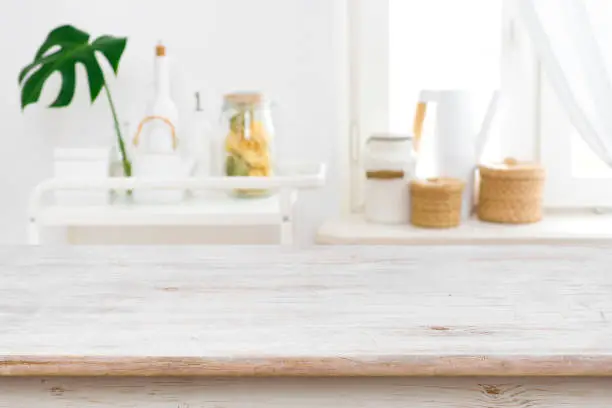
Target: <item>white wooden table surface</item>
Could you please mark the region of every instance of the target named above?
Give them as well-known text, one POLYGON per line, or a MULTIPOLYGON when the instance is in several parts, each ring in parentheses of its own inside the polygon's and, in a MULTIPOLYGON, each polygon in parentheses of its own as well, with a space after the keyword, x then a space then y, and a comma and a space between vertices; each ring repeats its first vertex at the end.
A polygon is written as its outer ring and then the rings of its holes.
POLYGON ((391 247, 321 247, 296 252, 272 247, 132 247, 128 248, 38 247, 3 247, 0 255, 0 407, 352 407, 612 407, 612 246, 594 245, 583 246, 391 247))

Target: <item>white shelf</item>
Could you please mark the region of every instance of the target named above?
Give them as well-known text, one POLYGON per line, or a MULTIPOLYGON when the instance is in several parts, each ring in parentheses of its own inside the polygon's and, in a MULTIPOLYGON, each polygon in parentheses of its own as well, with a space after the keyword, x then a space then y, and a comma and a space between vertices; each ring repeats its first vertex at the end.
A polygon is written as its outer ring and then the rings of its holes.
MULTIPOLYGON (((148 205, 132 203, 125 199, 116 199, 108 205, 89 205, 77 206, 51 205, 41 210, 38 216, 38 222, 44 226, 162 226, 249 225, 278 225, 282 220, 282 215, 279 198, 275 195, 263 198, 235 198, 223 193, 210 193, 205 196, 189 198, 179 204, 154 204, 148 205)), ((291 203, 295 203, 295 195, 291 203)))
POLYGON ((153 179, 112 177, 97 179, 82 178, 45 180, 34 188, 30 197, 29 208, 29 242, 38 245, 41 227, 52 226, 72 227, 77 226, 211 226, 230 225, 234 226, 279 225, 282 244, 291 244, 293 239, 293 209, 299 190, 319 188, 325 184, 326 169, 324 164, 295 164, 283 166, 281 174, 270 177, 193 177, 181 179, 153 179), (92 192, 125 191, 130 189, 149 190, 180 190, 197 193, 196 197, 188 198, 176 204, 134 204, 124 192, 108 204, 100 205, 52 205, 46 199, 49 192, 92 192), (235 198, 227 193, 234 189, 259 189, 271 191, 273 195, 263 198, 235 198))
POLYGON ((360 215, 354 215, 327 221, 320 228, 317 235, 317 242, 321 244, 352 245, 429 245, 462 244, 572 244, 584 242, 612 242, 612 215, 608 214, 604 215, 584 213, 560 214, 547 214, 540 223, 521 225, 510 225, 481 222, 475 219, 467 221, 457 228, 447 229, 425 229, 407 225, 384 225, 369 223, 360 215))

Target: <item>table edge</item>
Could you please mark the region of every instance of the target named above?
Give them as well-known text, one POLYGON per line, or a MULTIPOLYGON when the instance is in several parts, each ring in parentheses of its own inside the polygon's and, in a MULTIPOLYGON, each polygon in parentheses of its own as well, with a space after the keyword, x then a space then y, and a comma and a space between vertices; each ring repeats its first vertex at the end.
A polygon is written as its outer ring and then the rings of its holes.
POLYGON ((517 355, 415 355, 378 357, 374 356, 362 357, 238 357, 234 358, 202 357, 163 357, 151 356, 139 357, 117 356, 0 356, 0 377, 26 377, 49 376, 84 377, 114 376, 119 377, 277 377, 392 377, 521 376, 589 376, 612 377, 612 355, 581 354, 569 355, 517 355))

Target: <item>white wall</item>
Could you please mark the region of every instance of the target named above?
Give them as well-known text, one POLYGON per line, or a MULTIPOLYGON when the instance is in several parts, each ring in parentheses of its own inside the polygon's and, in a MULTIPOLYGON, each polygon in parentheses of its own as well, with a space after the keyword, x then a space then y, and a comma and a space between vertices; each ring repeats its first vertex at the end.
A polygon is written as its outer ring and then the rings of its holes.
MULTIPOLYGON (((112 122, 106 101, 102 98, 90 108, 85 82, 81 80, 77 97, 72 106, 62 110, 49 110, 41 106, 29 106, 25 113, 20 112, 17 76, 21 67, 28 63, 50 29, 61 24, 70 23, 96 36, 103 34, 124 35, 130 37, 118 78, 110 81, 121 119, 134 125, 142 116, 145 103, 151 91, 153 49, 158 40, 163 40, 174 60, 173 91, 181 109, 183 136, 192 130, 195 91, 201 91, 209 119, 216 121, 222 93, 234 90, 262 90, 278 103, 276 118, 279 153, 285 160, 324 161, 330 165, 329 183, 323 191, 306 194, 298 210, 300 237, 303 243, 311 242, 315 229, 322 219, 337 212, 340 206, 338 150, 340 134, 345 132, 346 100, 345 0, 118 0, 93 1, 81 0, 0 0, 0 126, 3 142, 0 151, 0 187, 2 194, 0 243, 25 242, 26 202, 30 189, 39 181, 51 175, 51 154, 53 146, 91 146, 113 142, 112 122)), ((47 104, 53 100, 56 86, 50 85, 42 95, 47 104)))

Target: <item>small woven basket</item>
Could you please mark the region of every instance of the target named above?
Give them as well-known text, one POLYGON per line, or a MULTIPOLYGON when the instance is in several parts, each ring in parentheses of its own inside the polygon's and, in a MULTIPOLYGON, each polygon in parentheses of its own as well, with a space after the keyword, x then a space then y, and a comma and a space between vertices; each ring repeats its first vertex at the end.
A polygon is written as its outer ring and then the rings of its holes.
POLYGON ((411 223, 416 226, 430 228, 450 228, 458 226, 461 220, 462 193, 464 188, 464 184, 461 180, 449 178, 434 178, 425 180, 413 180, 410 185, 411 199, 411 223))
POLYGON ((542 200, 545 177, 545 172, 542 166, 534 163, 520 163, 513 159, 507 159, 501 164, 479 166, 480 178, 480 186, 477 213, 480 220, 492 222, 514 224, 533 223, 542 219, 542 200))

